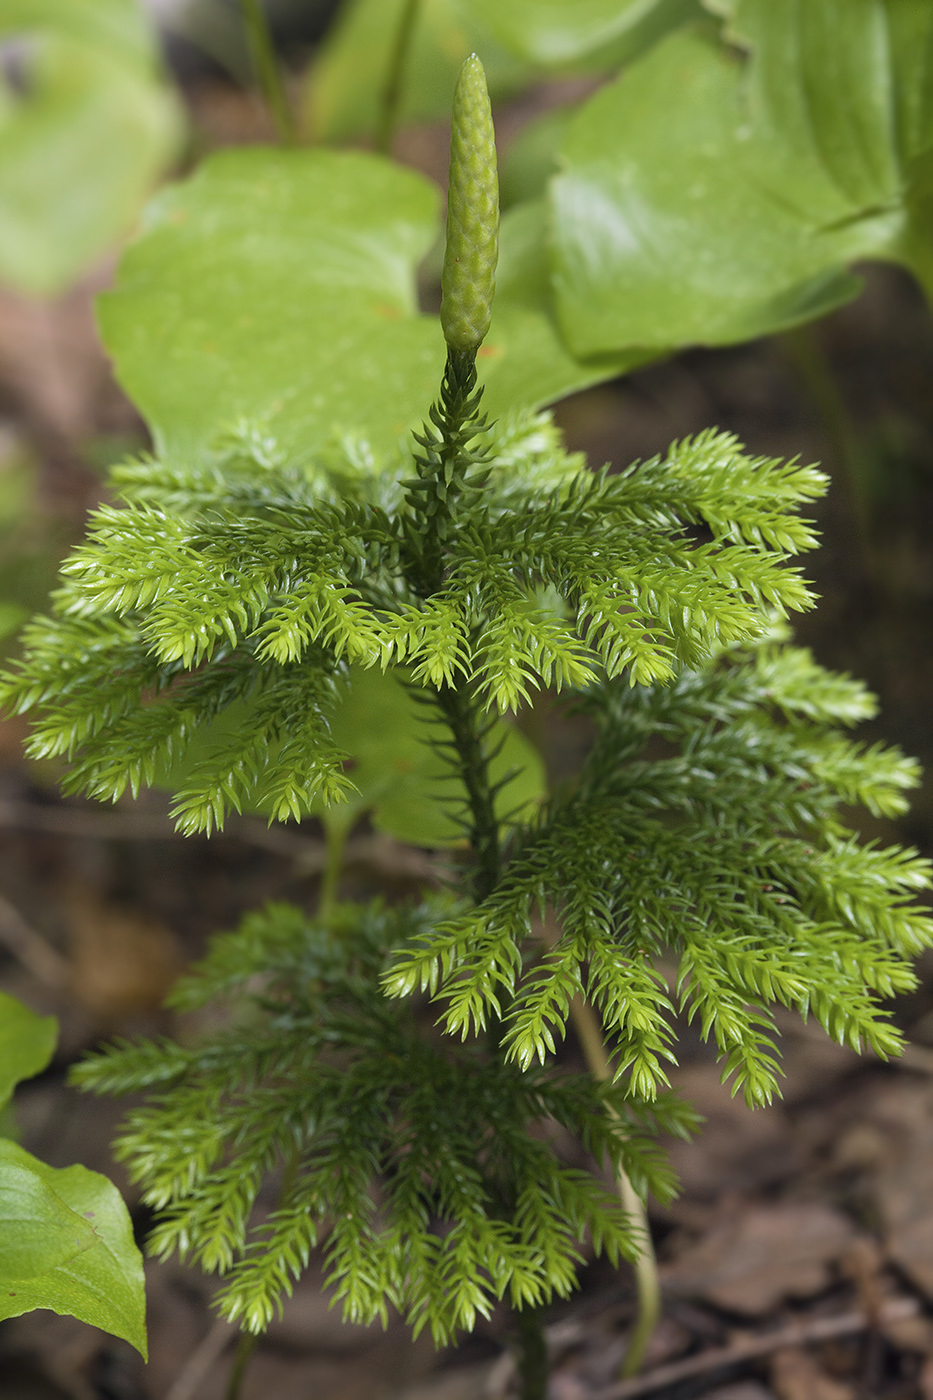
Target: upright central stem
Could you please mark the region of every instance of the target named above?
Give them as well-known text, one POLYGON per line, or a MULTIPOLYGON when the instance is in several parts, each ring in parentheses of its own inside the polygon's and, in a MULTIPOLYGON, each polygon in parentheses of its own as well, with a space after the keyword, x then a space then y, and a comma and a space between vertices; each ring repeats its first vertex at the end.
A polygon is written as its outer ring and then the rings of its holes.
POLYGON ((498 882, 501 871, 501 852, 500 835, 481 724, 477 720, 474 700, 465 685, 443 687, 437 691, 437 703, 450 729, 459 759, 458 769, 467 793, 471 818, 470 844, 477 862, 473 880, 475 899, 480 903, 492 892, 498 882))

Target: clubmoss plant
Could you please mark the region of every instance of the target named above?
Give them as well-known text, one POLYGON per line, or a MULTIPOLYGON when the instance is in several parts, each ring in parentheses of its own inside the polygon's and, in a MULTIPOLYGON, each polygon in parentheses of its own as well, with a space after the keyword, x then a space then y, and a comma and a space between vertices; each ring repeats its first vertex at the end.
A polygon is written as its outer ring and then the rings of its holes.
POLYGON ((622 1206, 612 1180, 666 1200, 675 1188, 656 1136, 691 1131, 694 1115, 667 1088, 678 1012, 696 1019, 749 1104, 765 1103, 779 1087, 772 1007, 814 1016, 837 1040, 887 1057, 901 1040, 877 999, 913 986, 912 958, 933 941, 932 921, 914 902, 930 871, 914 852, 859 842, 843 809, 897 815, 918 774, 897 751, 847 735, 875 706, 858 682, 826 671, 789 641, 785 617, 814 603, 792 557, 815 542, 799 511, 826 487, 815 468, 749 456, 730 435, 711 431, 619 472, 593 472, 564 449, 547 415, 518 414, 490 426, 481 416, 475 357, 489 322, 495 270, 496 213, 491 126, 478 59, 469 59, 456 96, 442 322, 449 350, 439 397, 406 460, 312 473, 274 455, 256 432, 202 460, 130 462, 113 476, 123 504, 103 507, 64 570, 53 614, 30 625, 23 663, 3 683, 8 705, 35 715, 32 754, 69 759, 68 787, 110 800, 152 781, 174 785, 179 827, 208 833, 245 806, 281 820, 340 810, 353 796, 353 736, 341 748, 334 731, 361 675, 396 677, 419 704, 421 739, 443 758, 450 781, 436 799, 438 830, 455 815, 463 861, 457 887, 409 906, 328 901, 317 917, 283 904, 246 916, 174 990, 176 1008, 229 1002, 229 1027, 191 1048, 164 1041, 110 1046, 81 1065, 74 1080, 94 1092, 150 1094, 128 1117, 116 1148, 160 1217, 150 1245, 224 1275, 218 1307, 250 1333, 262 1332, 319 1246, 345 1317, 364 1323, 396 1311, 446 1344, 504 1299, 516 1311, 522 1400, 545 1395, 542 1307, 569 1293, 588 1250, 631 1261, 646 1245, 638 1213, 622 1206), (594 743, 576 779, 533 809, 510 800, 518 778, 495 768, 510 714, 557 698, 589 715, 594 743), (572 1020, 588 1049, 591 1073, 558 1054, 572 1020), (567 1164, 548 1124, 576 1138, 591 1167, 567 1164))

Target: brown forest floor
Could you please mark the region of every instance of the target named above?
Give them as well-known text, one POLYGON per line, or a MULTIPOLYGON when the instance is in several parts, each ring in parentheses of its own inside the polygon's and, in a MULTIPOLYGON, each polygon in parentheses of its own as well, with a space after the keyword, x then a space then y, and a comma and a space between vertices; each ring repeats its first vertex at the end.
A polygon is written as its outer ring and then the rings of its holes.
MULTIPOLYGON (((620 1386, 617 1377, 631 1311, 630 1279, 596 1262, 583 1271, 580 1293, 549 1316, 553 1400, 619 1400, 639 1394, 724 1400, 838 1400, 868 1396, 933 1398, 933 958, 925 963, 925 987, 895 1008, 913 1045, 896 1066, 864 1062, 788 1017, 784 1040, 786 1087, 782 1104, 752 1113, 728 1097, 706 1047, 685 1027, 678 1082, 707 1119, 699 1141, 671 1149, 685 1189, 675 1206, 652 1216, 664 1273, 665 1311, 642 1378, 620 1386)), ((818 511, 826 542, 809 566, 824 601, 798 630, 822 661, 865 677, 884 702, 871 734, 898 742, 933 770, 933 539, 933 321, 905 277, 873 268, 863 298, 805 336, 723 352, 696 352, 566 402, 558 414, 572 446, 620 465, 712 423, 735 430, 753 451, 823 461, 833 474, 833 491, 818 511)), ((57 1166, 80 1161, 125 1183, 108 1150, 120 1106, 81 1099, 63 1083, 68 1065, 103 1035, 175 1030, 159 1002, 177 970, 246 909, 272 896, 313 906, 322 856, 313 825, 281 834, 244 819, 210 842, 175 839, 159 797, 107 810, 58 798, 54 772, 28 767, 21 756, 22 725, 0 724, 0 985, 62 1021, 62 1044, 53 1066, 17 1098, 24 1145, 57 1166)), ((0 297, 0 480, 34 468, 33 504, 0 541, 0 587, 12 571, 38 604, 56 551, 78 535, 85 508, 101 494, 99 463, 144 440, 133 411, 115 387, 93 334, 89 284, 48 308, 0 297)), ((0 1325, 0 1397, 21 1400, 222 1400, 235 1335, 210 1312, 211 1282, 176 1265, 149 1266, 151 1358, 146 1368, 129 1348, 69 1319, 42 1312, 0 1325)), ((507 1316, 493 1316, 455 1353, 438 1355, 399 1325, 369 1330, 341 1325, 311 1272, 256 1351, 243 1400, 492 1399, 512 1393, 507 1316)), ((352 847, 350 879, 359 889, 412 890, 422 862, 379 838, 360 836, 352 847)), ((933 785, 928 781, 904 823, 865 822, 864 833, 933 850, 933 785)), ((215 102, 202 117, 212 136, 252 128, 238 107, 215 102)), ((411 137, 411 155, 430 165, 438 156, 435 132, 411 137)), ((557 727, 550 757, 556 770, 573 735, 557 727)))

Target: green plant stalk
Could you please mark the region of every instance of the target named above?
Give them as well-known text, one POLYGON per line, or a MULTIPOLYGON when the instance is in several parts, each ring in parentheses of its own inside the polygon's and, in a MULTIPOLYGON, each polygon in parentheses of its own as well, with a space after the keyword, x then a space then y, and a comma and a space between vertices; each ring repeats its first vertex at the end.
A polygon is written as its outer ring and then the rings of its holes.
MULTIPOLYGON (((453 101, 447 231, 442 290, 441 323, 448 349, 440 395, 429 416, 435 428, 415 437, 422 451, 415 456, 416 476, 407 483, 413 523, 406 539, 409 583, 423 597, 430 597, 444 586, 445 545, 454 532, 457 503, 485 483, 485 453, 470 446, 486 425, 479 412, 482 389, 477 390, 476 355, 489 326, 498 251, 498 189, 493 125, 483 66, 472 54, 462 66, 453 101)), ((437 705, 450 731, 470 815, 469 840, 475 863, 472 894, 479 904, 491 894, 502 876, 502 849, 486 738, 488 731, 469 681, 460 677, 436 688, 437 705)), ((546 1400, 548 1372, 542 1308, 516 1310, 516 1332, 521 1400, 546 1400)), ((500 1029, 490 1026, 490 1052, 502 1055, 500 1029)))
POLYGON ((326 817, 323 823, 325 839, 325 865, 319 893, 318 906, 318 915, 323 921, 328 917, 337 901, 343 869, 343 862, 346 845, 352 823, 345 820, 338 821, 326 817))
MULTIPOLYGON (((639 1238, 639 1253, 634 1265, 637 1302, 636 1319, 621 1369, 621 1377, 628 1378, 636 1375, 642 1367, 647 1347, 658 1323, 661 1311, 661 1293, 657 1263, 644 1204, 624 1171, 620 1169, 616 1178, 617 1190, 624 1209, 636 1225, 639 1238)), ((605 1082, 614 1077, 600 1027, 590 1007, 578 996, 571 1001, 570 1014, 590 1072, 597 1080, 605 1082)))
MULTIPOLYGON (((444 584, 444 547, 453 530, 456 502, 478 479, 468 480, 468 471, 483 459, 468 446, 483 426, 477 412, 482 391, 476 392, 475 350, 449 349, 440 396, 430 415, 438 434, 425 433, 417 439, 426 452, 416 457, 417 477, 408 483, 414 526, 408 540, 408 569, 410 585, 427 598, 444 584)), ((477 904, 490 896, 502 874, 501 834, 495 808, 495 788, 491 781, 485 724, 475 695, 465 678, 436 687, 436 705, 450 730, 458 773, 466 791, 469 813, 469 843, 475 862, 471 889, 477 904)), ((521 1400, 546 1400, 547 1360, 541 1309, 531 1308, 515 1312, 521 1400)), ((501 1054, 498 1033, 490 1031, 490 1049, 501 1054)))
POLYGON ((260 0, 241 0, 241 7, 246 28, 248 46, 252 65, 256 80, 273 120, 280 142, 284 145, 296 145, 298 138, 298 133, 267 23, 260 0))
POLYGON ((375 148, 381 154, 391 157, 394 138, 399 123, 405 66, 410 49, 421 0, 406 0, 396 34, 381 98, 375 137, 375 148))
POLYGON ((259 1333, 241 1332, 236 1345, 233 1363, 229 1377, 225 1396, 225 1400, 239 1400, 247 1370, 259 1340, 259 1333))
POLYGON ((865 572, 872 584, 884 584, 884 570, 879 567, 872 533, 870 492, 866 489, 867 469, 866 455, 860 443, 858 433, 831 367, 813 326, 805 325, 786 332, 778 338, 787 359, 818 412, 826 438, 844 474, 846 502, 859 546, 859 551, 865 572))

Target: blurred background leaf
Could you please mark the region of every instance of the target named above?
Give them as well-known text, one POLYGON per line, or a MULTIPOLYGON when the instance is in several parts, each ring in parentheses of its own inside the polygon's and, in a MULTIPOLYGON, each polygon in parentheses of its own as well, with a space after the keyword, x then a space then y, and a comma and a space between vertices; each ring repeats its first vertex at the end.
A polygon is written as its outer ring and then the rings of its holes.
POLYGON ((182 126, 179 104, 160 74, 155 39, 136 0, 0 0, 0 41, 5 59, 0 72, 0 231, 0 279, 30 294, 49 295, 60 291, 129 231, 143 201, 178 150, 182 126))

